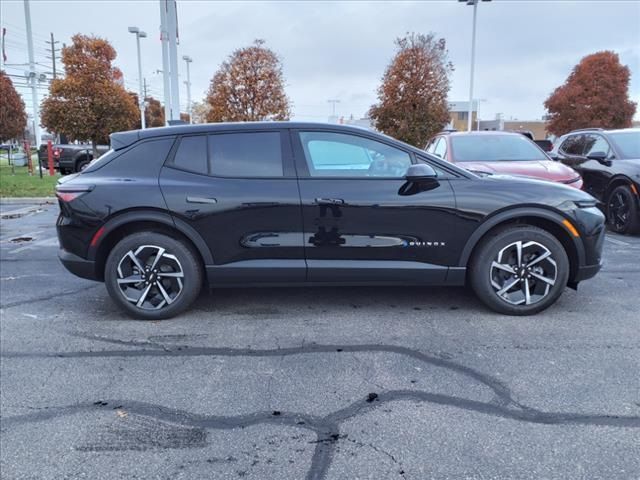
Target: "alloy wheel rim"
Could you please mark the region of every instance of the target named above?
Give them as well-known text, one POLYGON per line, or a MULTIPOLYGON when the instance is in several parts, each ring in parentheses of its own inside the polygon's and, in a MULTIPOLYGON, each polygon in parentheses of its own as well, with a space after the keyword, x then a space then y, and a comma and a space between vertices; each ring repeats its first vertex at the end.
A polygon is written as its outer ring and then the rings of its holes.
POLYGON ((143 245, 134 250, 129 250, 121 259, 117 268, 117 284, 120 291, 126 300, 142 310, 158 310, 167 307, 176 301, 183 289, 184 271, 176 256, 168 252, 165 248, 153 245, 143 245))
POLYGON ((531 305, 539 302, 546 298, 557 279, 557 264, 548 248, 536 241, 518 241, 510 244, 500 250, 491 264, 490 273, 491 284, 498 296, 503 300, 512 305, 531 305))
POLYGON ((609 204, 609 217, 610 221, 616 229, 624 229, 627 223, 629 216, 629 206, 621 192, 616 192, 616 194, 611 197, 609 204))

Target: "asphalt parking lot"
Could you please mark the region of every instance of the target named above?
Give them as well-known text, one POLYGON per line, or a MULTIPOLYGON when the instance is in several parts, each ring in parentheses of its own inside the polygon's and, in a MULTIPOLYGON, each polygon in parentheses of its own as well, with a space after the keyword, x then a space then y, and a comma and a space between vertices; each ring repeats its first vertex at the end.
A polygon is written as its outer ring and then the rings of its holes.
POLYGON ((228 478, 267 479, 398 479, 456 478, 639 479, 640 469, 640 237, 606 236, 604 270, 594 279, 581 284, 578 292, 567 289, 557 305, 535 317, 519 318, 494 315, 464 289, 384 288, 223 289, 201 297, 190 312, 167 322, 143 322, 127 319, 110 301, 103 285, 73 277, 58 262, 54 227, 57 204, 3 204, 0 219, 1 405, 1 475, 6 479, 117 478, 158 479, 228 478))

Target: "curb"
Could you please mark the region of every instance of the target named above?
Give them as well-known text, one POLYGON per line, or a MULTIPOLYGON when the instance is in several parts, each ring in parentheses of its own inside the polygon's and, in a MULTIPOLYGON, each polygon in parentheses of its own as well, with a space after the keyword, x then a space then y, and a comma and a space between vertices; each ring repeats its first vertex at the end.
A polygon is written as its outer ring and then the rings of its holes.
POLYGON ((0 206, 5 204, 9 205, 13 204, 30 203, 57 203, 57 197, 0 197, 0 206))

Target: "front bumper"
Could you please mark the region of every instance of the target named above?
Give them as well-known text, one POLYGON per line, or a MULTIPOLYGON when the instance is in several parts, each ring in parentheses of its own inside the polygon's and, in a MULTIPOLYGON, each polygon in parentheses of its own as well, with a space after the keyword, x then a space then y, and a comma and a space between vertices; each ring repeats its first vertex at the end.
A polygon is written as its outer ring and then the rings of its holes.
POLYGON ((70 272, 79 277, 91 280, 100 281, 96 274, 95 263, 94 261, 84 259, 63 249, 59 249, 58 256, 64 267, 70 272))

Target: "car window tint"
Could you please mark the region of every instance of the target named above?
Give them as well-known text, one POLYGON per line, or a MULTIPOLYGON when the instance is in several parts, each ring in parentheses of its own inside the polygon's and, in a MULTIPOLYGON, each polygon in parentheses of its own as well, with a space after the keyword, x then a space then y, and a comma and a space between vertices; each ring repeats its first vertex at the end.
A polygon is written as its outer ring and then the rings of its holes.
POLYGON ((591 154, 595 152, 604 152, 608 157, 610 150, 609 145, 605 139, 600 135, 589 134, 591 135, 585 135, 585 146, 584 155, 586 156, 591 154))
POLYGON ((107 163, 108 168, 121 168, 125 171, 127 175, 134 176, 139 175, 148 176, 156 168, 160 168, 164 163, 174 142, 175 137, 166 137, 155 140, 148 140, 136 143, 134 146, 117 155, 113 160, 107 163))
POLYGON ((398 149, 376 141, 354 135, 343 134, 328 132, 301 132, 300 137, 311 176, 370 177, 386 177, 399 178, 404 177, 407 169, 411 164, 411 159, 408 153, 398 149))
POLYGON ((434 149, 434 154, 439 157, 443 159, 447 158, 446 157, 447 147, 446 141, 444 138, 440 137, 437 144, 434 149))
POLYGON ((571 135, 563 142, 560 148, 562 152, 571 155, 582 155, 584 148, 584 135, 571 135))
POLYGON ((201 136, 188 136, 181 139, 173 160, 173 165, 191 171, 201 173, 207 173, 207 136, 199 135, 201 136))
POLYGON ((210 171, 214 175, 233 177, 272 177, 283 176, 283 171, 280 132, 252 132, 250 133, 238 133, 209 135, 209 151, 210 171))

